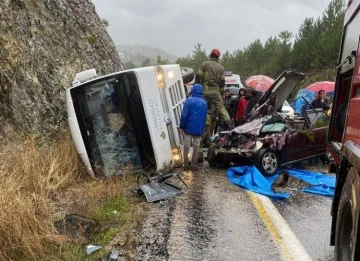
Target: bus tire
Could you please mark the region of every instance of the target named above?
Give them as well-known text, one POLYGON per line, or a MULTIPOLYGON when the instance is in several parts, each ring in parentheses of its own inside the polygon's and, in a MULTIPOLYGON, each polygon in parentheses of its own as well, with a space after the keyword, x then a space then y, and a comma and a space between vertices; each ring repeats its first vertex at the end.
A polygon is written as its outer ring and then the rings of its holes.
POLYGON ((340 198, 338 212, 337 217, 335 239, 335 260, 339 261, 356 260, 360 257, 360 227, 359 223, 360 203, 360 180, 359 173, 355 168, 351 168, 344 184, 340 198))
POLYGON ((186 84, 190 82, 194 79, 195 75, 193 69, 188 67, 181 67, 182 73, 182 75, 183 83, 186 84))

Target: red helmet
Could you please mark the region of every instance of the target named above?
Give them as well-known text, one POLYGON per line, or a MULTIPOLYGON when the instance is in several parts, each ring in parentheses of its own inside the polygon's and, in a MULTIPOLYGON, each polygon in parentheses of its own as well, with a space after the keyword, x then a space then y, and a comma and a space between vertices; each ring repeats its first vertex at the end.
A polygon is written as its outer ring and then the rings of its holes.
POLYGON ((218 57, 220 57, 220 50, 216 48, 214 49, 212 49, 210 54, 214 54, 218 57))

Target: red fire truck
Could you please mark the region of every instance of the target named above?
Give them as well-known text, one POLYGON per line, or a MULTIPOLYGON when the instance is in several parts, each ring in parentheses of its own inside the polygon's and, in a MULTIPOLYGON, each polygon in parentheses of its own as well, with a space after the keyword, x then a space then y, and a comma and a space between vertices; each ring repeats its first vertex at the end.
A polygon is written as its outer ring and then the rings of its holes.
POLYGON ((360 176, 360 70, 360 47, 359 43, 360 27, 360 0, 348 1, 348 7, 345 16, 341 47, 339 55, 339 64, 337 67, 337 75, 333 105, 328 137, 328 150, 334 159, 334 164, 332 169, 336 174, 336 188, 331 211, 332 217, 331 240, 331 245, 335 245, 336 260, 360 260, 360 176))

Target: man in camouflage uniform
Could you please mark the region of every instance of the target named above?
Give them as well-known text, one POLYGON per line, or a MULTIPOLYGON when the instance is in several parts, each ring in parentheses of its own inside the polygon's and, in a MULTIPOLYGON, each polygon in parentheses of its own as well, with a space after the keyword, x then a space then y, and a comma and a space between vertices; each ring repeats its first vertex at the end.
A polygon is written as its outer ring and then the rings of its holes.
POLYGON ((214 106, 216 111, 225 124, 229 127, 231 123, 230 117, 223 103, 222 93, 225 85, 225 77, 224 68, 218 61, 221 52, 217 49, 213 49, 210 54, 210 60, 203 62, 200 67, 195 79, 196 83, 202 84, 204 88, 203 95, 207 102, 214 106))
MULTIPOLYGON (((210 140, 211 134, 210 136, 210 131, 211 117, 209 113, 207 113, 207 115, 205 123, 205 133, 200 144, 198 152, 198 163, 203 163, 204 157, 203 149, 205 148, 208 149, 212 144, 210 140)), ((209 109, 208 110, 209 112, 209 109)))

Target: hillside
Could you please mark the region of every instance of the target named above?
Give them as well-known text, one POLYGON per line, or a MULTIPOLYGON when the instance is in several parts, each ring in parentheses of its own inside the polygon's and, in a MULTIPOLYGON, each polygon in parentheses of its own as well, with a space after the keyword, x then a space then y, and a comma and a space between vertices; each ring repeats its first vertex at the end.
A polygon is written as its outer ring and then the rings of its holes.
POLYGON ((101 75, 123 69, 122 64, 112 41, 95 10, 91 0, 73 0, 39 1, 15 0, 17 1, 0 1, 0 62, 0 119, 1 123, 0 133, 13 130, 19 131, 32 132, 42 136, 56 132, 66 123, 65 89, 71 86, 74 77, 77 72, 88 69, 95 68, 101 75))
POLYGON ((175 62, 177 59, 177 57, 173 55, 168 53, 160 48, 156 48, 144 45, 116 45, 116 47, 119 52, 124 54, 126 60, 123 62, 128 62, 130 61, 136 65, 139 66, 147 59, 149 58, 152 64, 155 63, 157 56, 161 56, 162 61, 163 60, 167 60, 170 62, 175 62))

